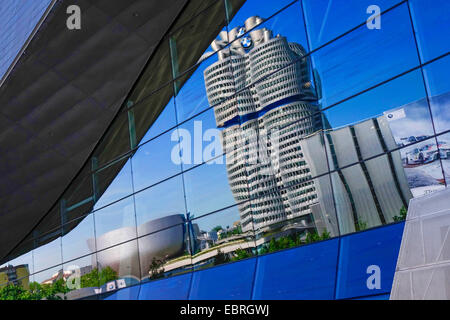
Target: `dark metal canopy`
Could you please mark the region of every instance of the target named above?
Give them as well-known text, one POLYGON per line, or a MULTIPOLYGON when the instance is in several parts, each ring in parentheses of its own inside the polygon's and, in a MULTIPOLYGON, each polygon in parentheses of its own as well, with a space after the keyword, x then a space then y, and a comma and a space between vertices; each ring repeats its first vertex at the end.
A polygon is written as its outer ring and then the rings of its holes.
POLYGON ((4 258, 17 243, 23 239, 51 207, 80 169, 118 111, 124 99, 146 62, 152 54, 162 38, 186 4, 187 0, 160 1, 156 0, 132 0, 122 1, 100 0, 77 0, 76 4, 81 7, 81 30, 69 30, 66 26, 67 15, 66 10, 74 1, 59 1, 54 4, 45 20, 26 48, 0 89, 0 258, 4 258))
MULTIPOLYGON (((121 120, 126 113, 121 111, 126 99, 135 101, 149 95, 159 85, 171 80, 170 53, 167 38, 169 34, 180 40, 177 49, 181 67, 194 65, 226 23, 222 0, 173 0, 169 1, 147 0, 77 0, 82 12, 81 30, 68 30, 66 26, 67 15, 66 10, 72 1, 60 0, 54 4, 45 20, 35 34, 0 89, 0 264, 36 247, 35 234, 49 234, 38 245, 48 242, 60 235, 49 231, 60 228, 61 218, 58 203, 63 195, 69 194, 73 203, 79 203, 92 193, 90 156, 111 160, 129 149, 128 129, 121 120)), ((166 86, 135 111, 137 140, 139 141, 173 95, 172 86, 166 86)), ((104 191, 125 162, 104 169, 99 194, 104 191)), ((93 201, 70 213, 72 220, 92 209, 93 201)), ((228 13, 231 17, 242 4, 244 0, 228 0, 228 13)), ((180 87, 187 80, 195 67, 177 80, 180 87)), ((67 226, 66 233, 80 222, 75 221, 67 226)))

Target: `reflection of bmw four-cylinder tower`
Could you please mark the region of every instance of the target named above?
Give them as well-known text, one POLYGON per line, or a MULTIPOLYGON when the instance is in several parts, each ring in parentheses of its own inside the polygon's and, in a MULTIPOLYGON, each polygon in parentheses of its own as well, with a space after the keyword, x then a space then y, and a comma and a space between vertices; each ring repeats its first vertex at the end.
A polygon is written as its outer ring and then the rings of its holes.
POLYGON ((319 116, 319 101, 321 97, 321 85, 319 75, 310 69, 309 61, 302 46, 296 43, 289 43, 284 36, 273 36, 271 31, 263 27, 256 27, 264 21, 258 17, 249 17, 245 23, 245 27, 235 28, 228 33, 222 32, 219 39, 212 42, 212 49, 218 52, 218 61, 205 70, 204 75, 209 103, 214 107, 217 126, 222 128, 222 142, 227 155, 227 167, 229 184, 234 197, 238 203, 243 231, 252 230, 265 231, 267 227, 281 221, 296 218, 291 226, 315 227, 319 233, 326 230, 333 236, 340 231, 345 233, 394 221, 394 218, 412 197, 403 168, 399 151, 393 151, 384 156, 365 162, 360 161, 395 148, 396 144, 387 118, 382 115, 339 128, 331 128, 325 116, 319 116), (316 91, 312 85, 311 72, 316 80, 316 91), (351 163, 356 164, 344 170, 339 169, 351 163), (336 169, 329 177, 323 174, 336 169), (387 172, 383 177, 378 172, 387 172), (339 227, 336 216, 340 216, 339 227))
POLYGON ((309 180, 310 171, 304 159, 300 145, 301 138, 321 129, 321 122, 310 116, 318 110, 317 99, 311 84, 310 67, 307 58, 301 59, 305 54, 304 48, 296 43, 291 43, 281 35, 273 36, 271 30, 255 27, 263 22, 262 18, 254 16, 247 19, 244 27, 235 28, 228 33, 224 30, 211 45, 213 50, 224 49, 218 52, 218 61, 207 68, 204 73, 205 83, 209 102, 214 108, 217 126, 223 128, 222 141, 226 156, 229 183, 234 197, 239 204, 243 231, 261 228, 284 220, 302 216, 306 219, 310 214, 310 204, 317 202, 313 181, 309 180), (233 42, 230 47, 226 47, 227 41, 231 42, 253 28, 248 34, 233 42), (235 96, 230 98, 236 92, 235 96))

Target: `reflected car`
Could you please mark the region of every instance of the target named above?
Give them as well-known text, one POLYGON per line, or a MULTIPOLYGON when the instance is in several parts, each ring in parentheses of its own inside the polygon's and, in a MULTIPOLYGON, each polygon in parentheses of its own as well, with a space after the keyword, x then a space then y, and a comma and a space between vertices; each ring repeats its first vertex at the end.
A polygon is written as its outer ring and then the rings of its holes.
POLYGON ((422 164, 431 162, 439 159, 439 158, 443 159, 447 159, 450 155, 450 148, 446 142, 438 142, 439 149, 436 144, 432 143, 433 144, 427 144, 419 148, 415 148, 411 151, 406 153, 406 164, 422 164))
POLYGON ((419 148, 415 148, 411 151, 406 153, 406 163, 409 164, 420 164, 424 163, 424 153, 419 148))
POLYGON ((449 159, 450 157, 450 146, 447 142, 443 141, 438 141, 438 145, 440 157, 442 159, 449 159))

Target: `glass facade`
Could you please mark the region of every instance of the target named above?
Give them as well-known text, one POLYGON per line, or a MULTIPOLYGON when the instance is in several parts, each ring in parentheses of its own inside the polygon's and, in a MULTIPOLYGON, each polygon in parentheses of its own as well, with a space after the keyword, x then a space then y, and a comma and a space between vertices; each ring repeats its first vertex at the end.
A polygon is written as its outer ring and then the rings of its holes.
MULTIPOLYGON (((269 264, 260 281, 277 281, 269 277, 280 268, 294 268, 298 264, 309 264, 307 285, 298 298, 312 297, 322 288, 314 288, 314 277, 328 277, 335 282, 336 269, 315 256, 314 250, 325 250, 327 257, 345 266, 337 252, 339 237, 404 220, 410 199, 445 188, 450 180, 450 102, 448 74, 450 70, 448 21, 441 16, 449 7, 446 0, 389 0, 377 1, 380 11, 378 28, 373 28, 369 7, 373 1, 289 0, 246 1, 209 0, 191 17, 181 17, 167 34, 85 166, 56 204, 25 239, 1 262, 0 271, 15 268, 22 271, 14 278, 0 278, 0 285, 24 283, 54 284, 63 279, 68 287, 67 298, 74 299, 231 263, 253 257, 260 257, 263 264, 269 253, 295 247, 310 246, 308 255, 300 257, 293 251, 285 251, 286 266, 269 264), (205 25, 213 16, 214 25, 206 30, 205 25)), ((337 291, 344 297, 353 289, 342 286, 337 291)), ((266 292, 257 286, 256 295, 263 299, 266 292)), ((352 251, 349 243, 345 253, 350 255, 352 251)))
POLYGON ((51 0, 44 0, 34 1, 26 0, 22 1, 8 0, 2 0, 0 4, 0 30, 9 30, 9 32, 1 32, 0 37, 0 79, 4 78, 3 77, 29 37, 39 21, 51 3, 51 0))

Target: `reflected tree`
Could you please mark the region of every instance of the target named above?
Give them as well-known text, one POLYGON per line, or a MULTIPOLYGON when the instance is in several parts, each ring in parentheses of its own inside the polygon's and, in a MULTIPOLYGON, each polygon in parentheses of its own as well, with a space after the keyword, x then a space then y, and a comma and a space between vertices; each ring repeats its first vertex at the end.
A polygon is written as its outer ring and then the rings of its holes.
POLYGON ((152 262, 149 269, 150 279, 153 280, 163 278, 165 277, 165 273, 164 275, 165 270, 162 266, 167 262, 163 259, 158 259, 155 257, 153 257, 152 262))
POLYGON ((223 253, 219 248, 215 257, 214 261, 214 265, 219 265, 224 263, 229 262, 229 258, 227 254, 223 253))
POLYGON ((64 279, 60 279, 51 284, 40 284, 36 282, 31 282, 28 290, 19 285, 10 284, 1 288, 0 289, 0 300, 59 300, 66 299, 65 294, 71 291, 66 285, 64 279))
POLYGON ((117 280, 118 278, 117 272, 110 267, 108 266, 99 271, 98 268, 95 268, 90 272, 80 277, 81 286, 82 288, 89 287, 100 287, 105 284, 111 281, 117 280))
POLYGON ((404 206, 400 209, 399 216, 397 216, 397 215, 393 217, 394 222, 398 222, 406 220, 407 212, 407 210, 405 206, 404 206))

